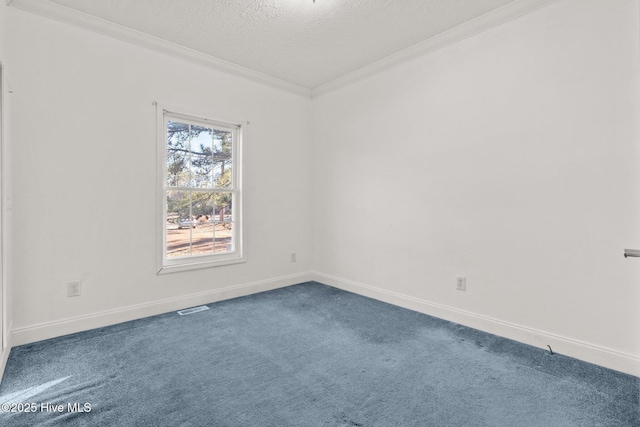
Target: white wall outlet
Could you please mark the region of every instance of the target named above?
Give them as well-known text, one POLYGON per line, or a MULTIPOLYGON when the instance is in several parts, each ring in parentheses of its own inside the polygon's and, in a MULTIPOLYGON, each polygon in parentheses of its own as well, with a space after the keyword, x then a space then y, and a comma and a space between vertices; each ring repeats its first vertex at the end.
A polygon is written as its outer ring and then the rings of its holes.
POLYGON ((291 253, 290 258, 290 262, 293 263, 297 262, 297 258, 296 253, 291 253))
POLYGON ((68 297, 73 297, 82 295, 81 294, 81 283, 83 283, 79 280, 75 281, 72 281, 68 282, 68 297))
POLYGON ((464 276, 456 276, 456 289, 462 291, 466 291, 466 277, 464 276))

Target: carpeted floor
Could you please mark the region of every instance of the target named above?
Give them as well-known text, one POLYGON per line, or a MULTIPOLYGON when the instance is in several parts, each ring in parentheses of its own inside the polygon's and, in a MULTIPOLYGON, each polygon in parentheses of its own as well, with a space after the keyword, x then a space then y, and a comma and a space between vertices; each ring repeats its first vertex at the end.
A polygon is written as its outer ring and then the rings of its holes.
POLYGON ((209 310, 185 316, 170 313, 13 348, 0 389, 0 403, 35 403, 34 407, 14 405, 12 409, 36 409, 35 413, 0 413, 0 426, 74 425, 101 426, 436 426, 583 427, 640 426, 640 379, 394 306, 315 283, 303 284, 209 305, 209 310))

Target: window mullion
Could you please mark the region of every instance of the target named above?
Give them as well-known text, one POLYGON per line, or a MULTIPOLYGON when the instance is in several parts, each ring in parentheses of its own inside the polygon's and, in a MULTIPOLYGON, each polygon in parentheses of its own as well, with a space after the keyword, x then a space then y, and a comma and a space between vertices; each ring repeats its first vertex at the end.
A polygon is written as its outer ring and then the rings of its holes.
POLYGON ((238 193, 238 189, 228 188, 201 188, 183 187, 179 187, 167 186, 164 191, 192 191, 198 193, 198 192, 203 193, 210 193, 219 192, 226 193, 224 192, 233 193, 238 193))
MULTIPOLYGON (((189 226, 189 255, 192 256, 193 254, 193 228, 191 225, 194 220, 193 211, 193 192, 189 190, 189 216, 188 220, 190 225, 189 226)), ((188 157, 188 168, 189 172, 188 177, 189 177, 188 186, 191 187, 193 178, 192 173, 192 159, 191 148, 192 140, 191 142, 192 132, 192 126, 190 123, 188 126, 188 143, 187 147, 188 157)))

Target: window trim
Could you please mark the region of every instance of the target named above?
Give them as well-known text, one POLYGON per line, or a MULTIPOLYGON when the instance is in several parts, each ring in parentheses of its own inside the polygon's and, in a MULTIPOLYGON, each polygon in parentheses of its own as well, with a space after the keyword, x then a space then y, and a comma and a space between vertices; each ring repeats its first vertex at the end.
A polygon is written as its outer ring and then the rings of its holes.
POLYGON ((243 234, 242 183, 242 145, 244 133, 244 129, 241 124, 245 121, 231 121, 206 118, 206 115, 186 113, 184 109, 164 108, 155 102, 156 108, 156 127, 157 141, 156 145, 157 157, 157 193, 156 197, 157 225, 156 229, 157 241, 157 261, 156 274, 162 274, 228 265, 246 262, 243 234), (217 127, 233 131, 232 149, 233 157, 232 180, 234 184, 230 190, 222 189, 234 194, 232 217, 234 232, 234 251, 229 253, 189 256, 167 259, 166 254, 166 219, 167 164, 166 121, 167 117, 213 127, 217 127))

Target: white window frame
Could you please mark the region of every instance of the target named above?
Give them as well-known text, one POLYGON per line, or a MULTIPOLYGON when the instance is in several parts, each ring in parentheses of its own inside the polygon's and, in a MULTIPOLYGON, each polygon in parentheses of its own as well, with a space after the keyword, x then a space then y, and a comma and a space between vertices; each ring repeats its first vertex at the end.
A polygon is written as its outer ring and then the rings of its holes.
POLYGON ((158 215, 157 228, 158 237, 157 274, 161 274, 227 265, 246 262, 243 241, 242 200, 242 145, 243 129, 239 121, 227 121, 210 119, 199 115, 181 113, 179 109, 165 109, 156 103, 157 111, 157 211, 158 215), (233 250, 229 252, 200 255, 194 255, 172 258, 166 257, 167 192, 170 188, 167 184, 167 123, 169 119, 228 131, 232 131, 232 185, 230 189, 218 189, 224 192, 233 193, 233 205, 231 221, 233 225, 233 250))

